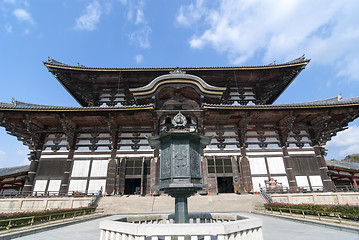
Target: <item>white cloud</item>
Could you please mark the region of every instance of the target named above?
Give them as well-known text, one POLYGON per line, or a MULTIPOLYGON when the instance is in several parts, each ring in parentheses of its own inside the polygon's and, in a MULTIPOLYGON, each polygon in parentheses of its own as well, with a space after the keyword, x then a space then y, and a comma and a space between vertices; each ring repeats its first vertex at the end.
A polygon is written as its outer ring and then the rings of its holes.
POLYGON ((284 61, 293 59, 305 53, 317 63, 322 64, 329 64, 337 68, 340 76, 359 81, 359 76, 356 72, 359 60, 359 25, 357 19, 357 9, 359 9, 359 1, 353 0, 344 1, 306 0, 270 0, 266 1, 256 0, 235 0, 209 1, 197 0, 196 3, 180 7, 176 20, 180 25, 196 27, 197 34, 193 35, 189 43, 192 48, 199 48, 210 47, 227 55, 231 64, 240 65, 260 55, 265 64, 275 60, 284 61))
POLYGON ((6 32, 11 33, 13 32, 12 27, 12 25, 11 24, 7 24, 6 26, 5 24, 5 28, 6 32))
POLYGON ((142 9, 137 9, 136 13, 136 17, 135 24, 145 23, 143 22, 145 22, 144 18, 144 14, 142 9))
POLYGON ((181 6, 178 14, 176 18, 177 22, 186 26, 189 26, 194 22, 198 21, 205 13, 207 9, 203 6, 204 2, 203 0, 199 0, 195 2, 197 3, 195 4, 191 4, 185 7, 186 6, 181 6))
POLYGON ((96 25, 99 23, 102 12, 102 8, 99 2, 98 1, 94 1, 88 5, 87 6, 84 14, 78 18, 76 20, 75 28, 81 30, 83 30, 92 31, 96 29, 96 25))
POLYGON ((31 16, 31 14, 24 9, 20 8, 13 10, 14 17, 15 16, 19 21, 23 22, 27 22, 33 25, 35 24, 35 22, 31 16))
POLYGON ((144 23, 145 23, 144 14, 143 9, 145 5, 145 1, 141 0, 133 0, 129 1, 119 1, 123 4, 128 7, 127 14, 127 18, 130 22, 134 22, 135 24, 144 23))
POLYGON ((121 3, 127 7, 127 20, 131 23, 135 25, 137 25, 133 28, 138 30, 133 30, 129 35, 130 41, 135 44, 142 48, 150 48, 149 34, 150 35, 152 31, 152 30, 147 21, 146 20, 144 12, 145 2, 144 0, 134 0, 128 1, 124 0, 120 0, 121 3))
POLYGON ((138 44, 141 48, 150 48, 150 45, 149 36, 152 31, 150 27, 146 26, 143 27, 143 28, 137 31, 132 33, 129 35, 130 39, 134 44, 138 44))
POLYGON ((338 160, 344 159, 344 157, 351 154, 355 154, 359 153, 359 127, 355 125, 351 126, 346 130, 338 133, 337 136, 333 137, 331 141, 326 144, 326 148, 331 149, 328 153, 338 160))
POLYGON ((142 63, 144 59, 143 55, 139 54, 135 56, 135 60, 137 64, 138 64, 142 63))

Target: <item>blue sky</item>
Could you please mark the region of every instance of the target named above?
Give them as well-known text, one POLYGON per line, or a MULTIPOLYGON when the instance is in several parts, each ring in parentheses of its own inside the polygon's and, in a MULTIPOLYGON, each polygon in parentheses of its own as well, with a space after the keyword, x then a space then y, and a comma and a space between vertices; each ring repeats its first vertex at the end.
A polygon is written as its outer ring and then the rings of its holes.
MULTIPOLYGON (((72 65, 80 64, 92 67, 150 67, 235 66, 268 64, 274 61, 280 63, 294 59, 304 54, 312 60, 308 66, 275 103, 303 102, 333 97, 341 93, 345 98, 359 95, 359 24, 357 13, 359 1, 353 0, 342 1, 300 0, 270 0, 266 1, 248 0, 169 1, 161 0, 152 1, 138 0, 66 0, 58 1, 38 0, 34 1, 20 0, 0 0, 0 101, 11 102, 12 97, 20 101, 42 104, 72 106, 79 106, 76 102, 47 70, 42 63, 49 56, 54 59, 72 65)), ((328 153, 327 159, 335 158, 342 159, 348 154, 359 153, 359 121, 357 120, 345 131, 340 133, 327 145, 328 153)), ((27 148, 0 128, 0 167, 6 167, 27 164, 27 148)))

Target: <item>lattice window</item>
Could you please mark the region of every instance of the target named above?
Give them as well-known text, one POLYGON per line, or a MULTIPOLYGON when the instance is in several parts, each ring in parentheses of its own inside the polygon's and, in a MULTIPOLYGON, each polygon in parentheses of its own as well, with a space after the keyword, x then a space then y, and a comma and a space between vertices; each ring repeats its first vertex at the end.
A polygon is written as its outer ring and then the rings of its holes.
POLYGON ((125 174, 128 175, 141 175, 142 167, 142 159, 127 159, 126 164, 126 169, 125 174))
POLYGON ((225 173, 232 173, 232 166, 231 159, 229 158, 217 158, 213 159, 209 159, 207 160, 208 166, 208 173, 218 173, 216 174, 225 173))

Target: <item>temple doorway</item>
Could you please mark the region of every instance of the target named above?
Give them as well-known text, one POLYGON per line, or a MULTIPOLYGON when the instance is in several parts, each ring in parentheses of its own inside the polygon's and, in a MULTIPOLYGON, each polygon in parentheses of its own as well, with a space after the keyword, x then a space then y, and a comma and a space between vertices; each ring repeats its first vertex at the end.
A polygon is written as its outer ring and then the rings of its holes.
POLYGON ((125 187, 124 194, 127 195, 137 195, 141 194, 141 178, 127 178, 129 179, 125 179, 125 187))
POLYGON ((233 178, 231 177, 217 177, 217 181, 218 193, 234 193, 233 182, 233 178))

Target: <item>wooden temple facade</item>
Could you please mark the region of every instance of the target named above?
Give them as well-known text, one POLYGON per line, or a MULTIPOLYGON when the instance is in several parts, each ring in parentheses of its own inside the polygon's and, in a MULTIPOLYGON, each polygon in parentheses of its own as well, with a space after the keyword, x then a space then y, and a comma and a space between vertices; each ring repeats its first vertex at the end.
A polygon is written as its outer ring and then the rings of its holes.
POLYGON ((346 99, 335 98, 311 102, 277 105, 273 103, 310 61, 302 57, 287 63, 245 67, 181 68, 96 68, 63 64, 50 58, 43 64, 82 107, 47 106, 14 101, 10 103, 0 103, 0 124, 11 135, 15 136, 31 149, 29 159, 31 163, 23 190, 24 193, 60 194, 96 193, 101 189, 108 194, 154 194, 154 186, 159 183, 159 165, 161 154, 149 146, 146 137, 160 134, 170 129, 172 118, 180 112, 185 116, 190 129, 212 138, 211 144, 202 152, 202 167, 203 183, 208 185, 209 193, 238 192, 242 193, 257 191, 272 177, 280 187, 289 191, 301 189, 331 191, 334 186, 327 172, 323 146, 339 131, 344 130, 348 123, 359 116, 359 97, 346 99))

